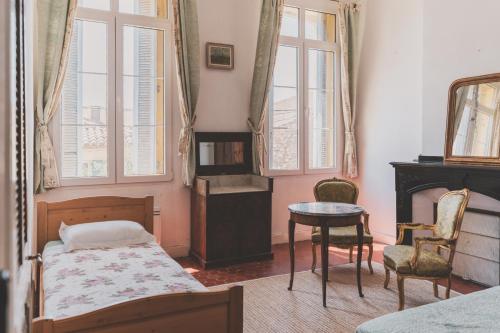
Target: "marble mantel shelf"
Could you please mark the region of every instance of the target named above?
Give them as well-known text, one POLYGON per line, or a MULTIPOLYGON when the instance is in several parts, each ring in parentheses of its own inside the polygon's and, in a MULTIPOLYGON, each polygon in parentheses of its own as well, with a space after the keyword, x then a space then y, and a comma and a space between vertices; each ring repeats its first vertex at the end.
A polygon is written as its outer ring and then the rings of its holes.
MULTIPOLYGON (((449 164, 438 161, 431 162, 394 162, 390 163, 395 169, 396 201, 396 207, 397 223, 408 223, 412 221, 412 195, 417 192, 434 188, 446 188, 449 190, 458 190, 466 187, 475 192, 500 200, 500 167, 479 166, 459 164, 449 164)), ((412 236, 411 231, 407 231, 404 238, 404 244, 410 245, 412 241, 412 236)))

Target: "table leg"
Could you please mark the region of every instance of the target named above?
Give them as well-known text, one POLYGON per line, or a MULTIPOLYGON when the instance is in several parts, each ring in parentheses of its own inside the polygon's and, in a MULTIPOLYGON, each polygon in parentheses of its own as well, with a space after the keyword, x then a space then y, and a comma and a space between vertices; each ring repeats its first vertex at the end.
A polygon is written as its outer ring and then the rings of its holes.
POLYGON ((326 307, 326 286, 328 278, 328 256, 329 234, 329 226, 321 226, 321 250, 322 272, 322 288, 323 306, 326 307))
POLYGON ((363 292, 362 294, 361 275, 361 262, 362 258, 363 242, 364 231, 363 224, 359 222, 356 226, 357 232, 358 251, 357 252, 357 276, 358 292, 360 297, 364 297, 363 292))
POLYGON ((290 268, 291 270, 289 287, 288 290, 292 290, 293 284, 294 275, 295 255, 294 251, 295 249, 294 237, 295 229, 295 222, 291 220, 289 220, 288 226, 289 238, 289 242, 290 262, 290 268))

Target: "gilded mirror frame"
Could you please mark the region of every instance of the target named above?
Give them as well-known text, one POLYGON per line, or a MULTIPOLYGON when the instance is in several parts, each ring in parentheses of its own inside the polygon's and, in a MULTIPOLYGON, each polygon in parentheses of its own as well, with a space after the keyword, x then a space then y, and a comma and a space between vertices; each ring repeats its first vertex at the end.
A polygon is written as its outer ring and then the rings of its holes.
POLYGON ((448 108, 444 157, 445 163, 482 165, 500 166, 500 157, 461 156, 453 156, 453 147, 455 132, 456 98, 456 93, 459 88, 467 86, 495 82, 500 82, 500 73, 494 73, 496 74, 491 74, 473 77, 459 79, 453 82, 450 87, 448 97, 448 108))

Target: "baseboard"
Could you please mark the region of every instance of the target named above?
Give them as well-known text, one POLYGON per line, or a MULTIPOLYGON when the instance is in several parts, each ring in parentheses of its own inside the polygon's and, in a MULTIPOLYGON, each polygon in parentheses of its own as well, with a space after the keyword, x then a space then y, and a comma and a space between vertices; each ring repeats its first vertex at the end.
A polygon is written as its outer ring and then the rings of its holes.
MULTIPOLYGON (((288 243, 289 239, 288 238, 288 233, 280 233, 278 234, 273 234, 272 239, 272 244, 277 244, 288 243)), ((311 240, 311 232, 312 231, 309 230, 305 231, 296 231, 295 234, 295 241, 298 241, 311 240)))
MULTIPOLYGON (((190 245, 174 245, 164 247, 166 252, 173 258, 189 256, 190 245)), ((385 234, 371 231, 374 237, 374 241, 385 244, 395 244, 396 238, 393 236, 385 234)), ((272 244, 279 244, 288 243, 288 233, 277 233, 272 235, 272 244)), ((311 230, 297 230, 295 233, 295 241, 303 241, 311 239, 311 230)))
POLYGON ((395 244, 396 240, 396 239, 394 236, 382 233, 371 231, 372 236, 373 235, 375 243, 376 242, 386 244, 395 244))
POLYGON ((165 251, 167 252, 169 256, 174 257, 172 258, 185 257, 189 255, 189 253, 190 247, 187 245, 175 245, 173 246, 168 246, 164 247, 165 251))
MULTIPOLYGON (((396 238, 393 236, 385 234, 371 231, 372 236, 373 235, 375 242, 386 244, 395 244, 396 238)), ((288 243, 288 233, 281 233, 279 234, 273 234, 272 239, 272 244, 277 244, 288 243)), ((295 236, 295 241, 302 241, 311 239, 311 231, 296 231, 295 236)))

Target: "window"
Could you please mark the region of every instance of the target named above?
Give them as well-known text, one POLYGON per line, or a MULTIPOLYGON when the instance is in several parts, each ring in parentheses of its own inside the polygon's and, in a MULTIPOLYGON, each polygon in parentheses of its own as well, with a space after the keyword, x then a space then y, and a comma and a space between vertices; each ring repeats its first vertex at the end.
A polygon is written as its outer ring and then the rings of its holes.
POLYGON ((167 135, 170 125, 168 104, 169 100, 171 48, 169 43, 170 27, 167 17, 167 0, 80 0, 70 48, 68 65, 61 98, 61 110, 54 135, 59 156, 62 185, 97 184, 166 180, 172 176, 169 167, 169 147, 167 143, 167 135))
POLYGON ((338 46, 336 42, 336 4, 330 1, 316 1, 321 7, 313 8, 302 6, 302 1, 289 1, 284 9, 280 39, 269 102, 269 114, 267 126, 269 140, 268 169, 269 174, 294 174, 328 172, 336 172, 337 137, 336 120, 339 97, 337 86, 339 69, 338 60, 338 46))

